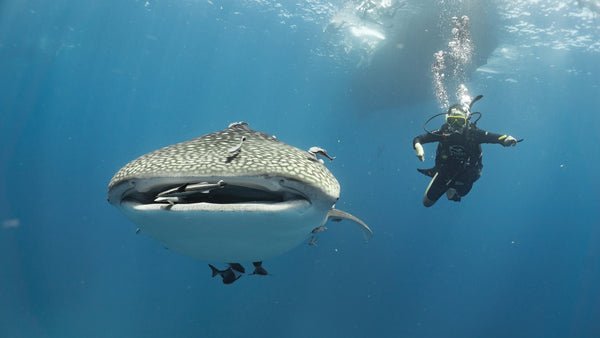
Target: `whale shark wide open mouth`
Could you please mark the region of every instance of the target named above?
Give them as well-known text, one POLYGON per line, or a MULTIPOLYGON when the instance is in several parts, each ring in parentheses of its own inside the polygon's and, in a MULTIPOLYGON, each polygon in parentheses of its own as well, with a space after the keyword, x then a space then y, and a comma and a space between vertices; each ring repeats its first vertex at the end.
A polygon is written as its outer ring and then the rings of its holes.
POLYGON ((284 185, 285 179, 270 179, 250 178, 244 179, 230 178, 203 180, 195 179, 191 180, 161 179, 149 179, 125 182, 126 187, 116 187, 110 197, 111 203, 115 202, 140 205, 161 204, 198 204, 198 203, 219 205, 223 207, 229 204, 274 204, 288 202, 304 202, 310 204, 310 199, 304 194, 296 189, 284 185))

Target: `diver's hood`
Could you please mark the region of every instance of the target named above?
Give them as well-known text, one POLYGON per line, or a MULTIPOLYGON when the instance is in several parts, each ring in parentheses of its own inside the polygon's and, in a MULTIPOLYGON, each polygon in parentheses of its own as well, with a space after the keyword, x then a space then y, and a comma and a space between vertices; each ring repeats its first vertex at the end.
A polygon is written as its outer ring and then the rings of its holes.
POLYGON ((457 104, 453 105, 448 109, 447 114, 449 116, 461 116, 465 118, 465 119, 468 118, 469 112, 468 108, 460 104, 457 104))

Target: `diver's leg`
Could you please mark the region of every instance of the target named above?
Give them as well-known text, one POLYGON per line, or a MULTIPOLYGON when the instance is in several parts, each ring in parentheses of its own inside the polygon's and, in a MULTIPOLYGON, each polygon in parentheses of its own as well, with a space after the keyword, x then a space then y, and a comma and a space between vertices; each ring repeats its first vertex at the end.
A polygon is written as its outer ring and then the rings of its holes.
POLYGON ((425 207, 429 207, 435 204, 438 199, 445 193, 448 188, 446 184, 445 185, 445 180, 441 178, 439 172, 434 175, 427 188, 424 195, 423 200, 423 204, 425 207))
POLYGON ((455 187, 458 196, 458 200, 460 201, 460 197, 465 196, 469 193, 472 187, 473 183, 474 182, 463 182, 463 184, 455 187))
POLYGON ((465 172, 460 178, 453 186, 457 194, 457 198, 453 200, 460 201, 460 197, 465 196, 470 192, 475 181, 479 179, 481 175, 481 168, 471 168, 465 172))
POLYGON ((456 201, 460 201, 461 199, 461 198, 457 191, 458 190, 453 187, 451 188, 450 188, 446 191, 446 195, 448 199, 449 200, 456 201))

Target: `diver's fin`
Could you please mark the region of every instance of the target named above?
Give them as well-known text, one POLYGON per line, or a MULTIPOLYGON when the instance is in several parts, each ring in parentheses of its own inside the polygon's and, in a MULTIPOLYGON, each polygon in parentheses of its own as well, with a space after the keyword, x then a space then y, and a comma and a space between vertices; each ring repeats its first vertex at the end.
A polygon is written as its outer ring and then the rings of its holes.
POLYGON ((360 225, 361 229, 366 240, 370 240, 372 238, 373 234, 372 230, 361 220, 354 216, 350 214, 340 210, 336 209, 330 209, 327 215, 327 218, 333 221, 340 221, 343 219, 351 220, 360 225))
POLYGON ((425 169, 417 169, 419 172, 427 176, 432 177, 434 176, 437 171, 437 170, 434 166, 433 168, 425 169))

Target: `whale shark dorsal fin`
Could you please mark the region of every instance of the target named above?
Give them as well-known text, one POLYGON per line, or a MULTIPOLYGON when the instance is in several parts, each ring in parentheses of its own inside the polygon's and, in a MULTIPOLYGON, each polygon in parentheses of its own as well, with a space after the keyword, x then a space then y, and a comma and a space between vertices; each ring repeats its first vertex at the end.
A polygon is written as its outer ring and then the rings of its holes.
POLYGON ((327 219, 330 219, 334 221, 340 221, 343 219, 351 220, 360 226, 364 236, 366 240, 370 240, 372 238, 373 234, 372 230, 361 220, 354 216, 346 212, 336 209, 330 209, 327 215, 327 219))

